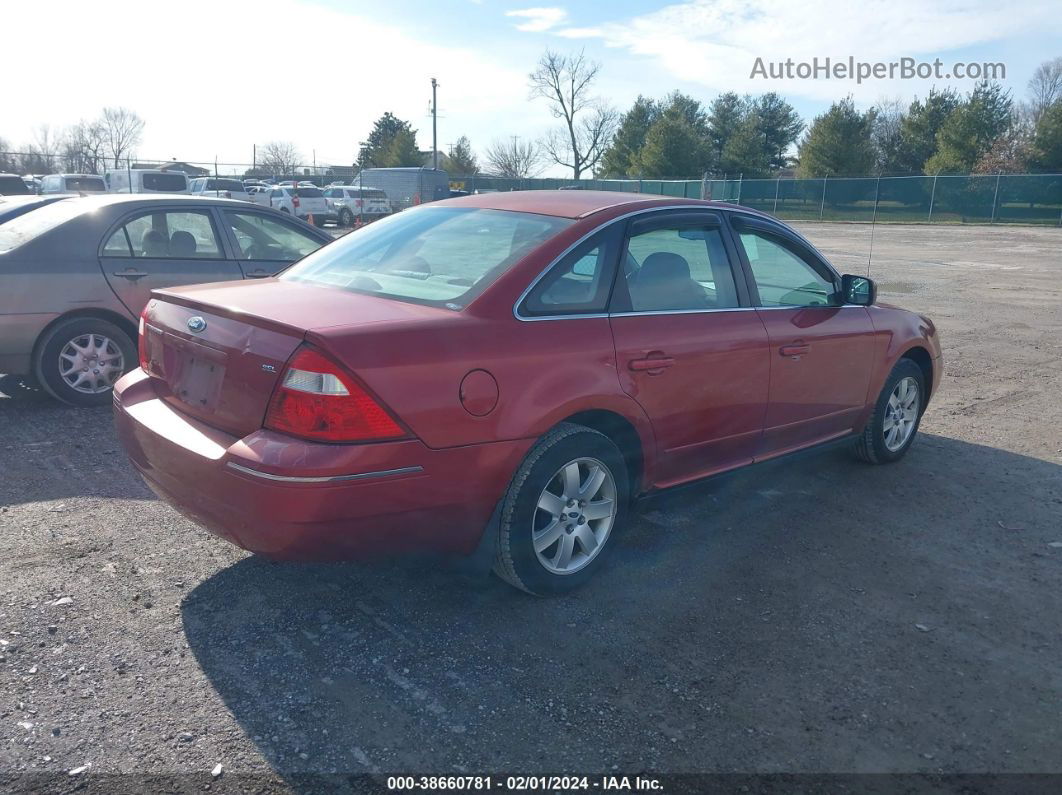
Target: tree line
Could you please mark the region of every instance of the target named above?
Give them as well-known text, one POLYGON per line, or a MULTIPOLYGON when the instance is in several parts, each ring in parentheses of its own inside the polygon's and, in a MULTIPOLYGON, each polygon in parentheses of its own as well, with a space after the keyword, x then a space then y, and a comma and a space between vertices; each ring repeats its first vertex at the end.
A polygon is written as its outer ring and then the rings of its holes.
POLYGON ((121 107, 104 107, 98 117, 57 129, 43 123, 34 130, 32 140, 14 147, 6 140, 0 137, 0 172, 11 172, 23 174, 75 173, 100 174, 109 166, 118 167, 124 159, 129 156, 141 140, 145 123, 134 111, 121 107))

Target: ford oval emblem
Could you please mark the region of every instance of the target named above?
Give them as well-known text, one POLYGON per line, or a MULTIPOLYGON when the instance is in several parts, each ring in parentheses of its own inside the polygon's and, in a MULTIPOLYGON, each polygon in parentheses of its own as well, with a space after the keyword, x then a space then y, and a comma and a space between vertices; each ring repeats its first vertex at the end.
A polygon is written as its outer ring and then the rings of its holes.
POLYGON ((207 326, 206 321, 200 316, 193 316, 187 320, 187 325, 190 331, 197 333, 202 332, 207 326))

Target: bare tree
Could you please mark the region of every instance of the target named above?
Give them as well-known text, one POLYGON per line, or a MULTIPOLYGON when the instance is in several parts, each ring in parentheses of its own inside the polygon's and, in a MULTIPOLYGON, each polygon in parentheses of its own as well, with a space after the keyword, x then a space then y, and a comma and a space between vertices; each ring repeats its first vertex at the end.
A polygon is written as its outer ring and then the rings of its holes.
POLYGON ((532 141, 521 143, 518 137, 514 136, 508 142, 495 139, 484 153, 490 174, 510 178, 524 178, 536 176, 542 169, 542 152, 538 144, 532 141))
POLYGON ((1038 66, 1028 84, 1033 122, 1038 121, 1041 115, 1053 104, 1057 101, 1062 100, 1062 56, 1045 62, 1038 66))
POLYGON ((553 116, 563 120, 564 128, 551 131, 543 142, 543 147, 550 160, 562 166, 571 168, 575 179, 579 179, 583 172, 594 168, 604 154, 615 132, 620 117, 614 108, 592 94, 593 84, 599 73, 601 64, 587 60, 584 53, 565 55, 547 49, 535 69, 529 76, 532 98, 539 97, 546 99, 553 116))
POLYGON ((301 160, 301 156, 294 144, 286 141, 273 141, 264 145, 260 151, 260 167, 272 175, 287 176, 293 176, 301 160))
POLYGON ((102 121, 87 121, 83 120, 68 128, 62 141, 61 154, 62 168, 68 172, 98 174, 105 170, 107 138, 102 121))
POLYGON ((131 151, 140 141, 145 123, 135 112, 125 108, 117 107, 108 107, 103 109, 101 122, 106 140, 108 155, 113 158, 114 168, 119 167, 121 159, 129 155, 131 151))
POLYGON ((45 122, 36 127, 33 134, 34 142, 30 151, 36 154, 39 159, 39 168, 35 170, 41 173, 53 173, 56 169, 56 164, 59 147, 59 143, 50 125, 45 122))

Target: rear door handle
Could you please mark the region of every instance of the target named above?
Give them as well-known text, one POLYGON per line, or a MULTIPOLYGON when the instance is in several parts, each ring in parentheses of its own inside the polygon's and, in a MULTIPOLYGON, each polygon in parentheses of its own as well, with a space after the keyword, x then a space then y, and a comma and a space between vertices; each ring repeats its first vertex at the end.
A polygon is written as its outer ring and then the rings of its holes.
POLYGON ((630 370, 635 371, 645 371, 654 374, 674 364, 674 357, 649 357, 630 360, 628 364, 630 370))
POLYGON ((148 273, 143 271, 127 270, 125 271, 115 271, 113 275, 133 280, 148 276, 148 273))
POLYGON ((810 345, 801 343, 799 344, 787 345, 779 348, 780 356, 787 357, 797 358, 810 352, 810 345))

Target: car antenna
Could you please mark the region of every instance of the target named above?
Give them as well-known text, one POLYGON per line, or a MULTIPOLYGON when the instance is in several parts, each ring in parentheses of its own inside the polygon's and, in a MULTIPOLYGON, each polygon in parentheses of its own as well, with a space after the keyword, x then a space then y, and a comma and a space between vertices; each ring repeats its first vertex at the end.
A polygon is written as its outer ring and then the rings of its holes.
POLYGON ((870 278, 875 228, 876 224, 876 218, 879 200, 880 190, 880 180, 881 178, 880 173, 877 177, 875 195, 875 199, 873 211, 868 257, 867 274, 867 278, 870 278))

